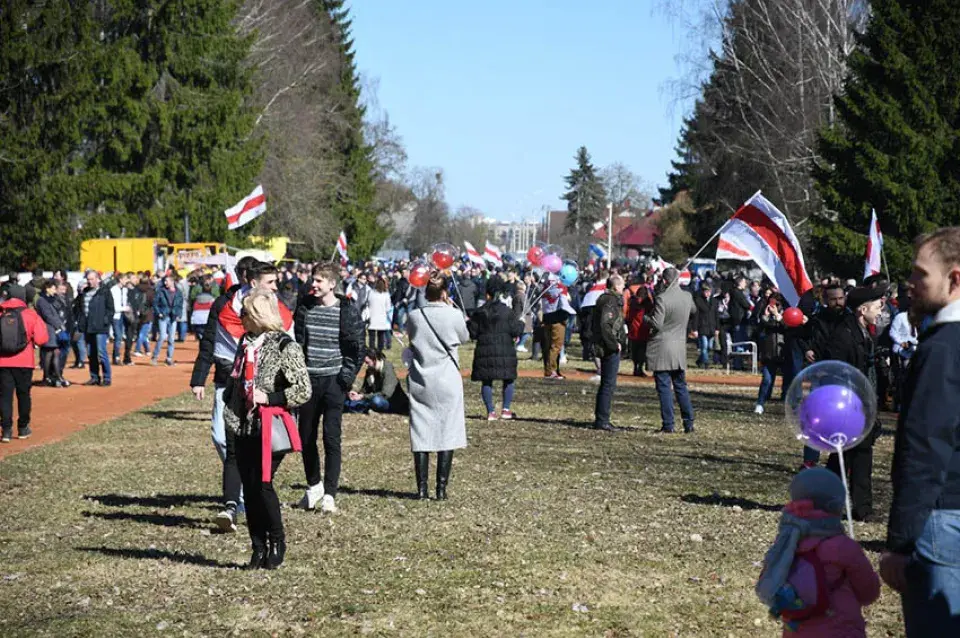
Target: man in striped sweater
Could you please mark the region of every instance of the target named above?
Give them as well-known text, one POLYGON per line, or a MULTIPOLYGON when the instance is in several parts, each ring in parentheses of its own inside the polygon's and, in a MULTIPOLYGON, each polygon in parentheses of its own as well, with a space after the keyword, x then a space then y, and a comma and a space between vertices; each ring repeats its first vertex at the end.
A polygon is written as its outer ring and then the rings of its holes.
POLYGON ((322 512, 336 512, 335 498, 337 494, 341 464, 341 426, 345 395, 351 388, 359 369, 364 342, 364 324, 356 304, 345 296, 338 294, 340 279, 337 267, 329 263, 315 265, 313 269, 311 287, 305 291, 295 315, 295 339, 303 348, 312 386, 311 400, 301 407, 299 425, 304 466, 308 487, 300 504, 304 509, 313 510, 319 501, 322 512), (321 483, 321 469, 317 442, 321 418, 325 473, 321 483))

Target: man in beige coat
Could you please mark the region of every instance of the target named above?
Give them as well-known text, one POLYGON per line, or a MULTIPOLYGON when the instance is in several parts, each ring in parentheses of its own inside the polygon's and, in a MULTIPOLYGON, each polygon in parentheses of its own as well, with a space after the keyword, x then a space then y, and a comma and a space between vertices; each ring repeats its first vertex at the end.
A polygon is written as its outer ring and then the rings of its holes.
POLYGON ((685 379, 686 361, 686 338, 690 317, 696 314, 696 309, 692 296, 678 285, 679 271, 675 268, 668 268, 663 272, 662 281, 663 290, 655 296, 655 306, 652 314, 645 317, 644 321, 650 326, 652 335, 647 347, 647 366, 654 374, 656 387, 661 407, 662 433, 674 433, 674 412, 671 386, 679 404, 685 433, 694 432, 694 413, 685 379))

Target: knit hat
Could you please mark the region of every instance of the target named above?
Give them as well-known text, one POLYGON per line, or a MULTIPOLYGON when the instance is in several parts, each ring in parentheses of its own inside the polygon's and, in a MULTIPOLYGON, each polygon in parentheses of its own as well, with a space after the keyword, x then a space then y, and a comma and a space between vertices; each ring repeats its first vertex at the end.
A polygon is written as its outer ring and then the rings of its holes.
POLYGON ((790 496, 792 501, 811 500, 818 509, 831 513, 841 515, 844 509, 846 497, 842 481, 836 474, 825 468, 812 468, 799 472, 793 479, 790 486, 790 496))
POLYGON ((21 301, 25 301, 26 297, 26 292, 24 287, 20 285, 16 284, 11 284, 6 287, 7 299, 17 299, 21 301))

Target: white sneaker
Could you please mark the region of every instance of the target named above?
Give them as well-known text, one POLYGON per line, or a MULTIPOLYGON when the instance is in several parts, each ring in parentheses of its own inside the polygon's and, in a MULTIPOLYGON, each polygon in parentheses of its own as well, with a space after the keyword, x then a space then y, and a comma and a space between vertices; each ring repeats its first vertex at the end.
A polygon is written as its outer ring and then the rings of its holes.
POLYGON ((322 498, 321 503, 321 511, 325 513, 336 513, 338 510, 333 496, 329 494, 325 494, 322 498))
POLYGON ((516 348, 516 351, 520 353, 527 353, 528 351, 528 349, 524 346, 521 345, 516 348))
POLYGON ((220 531, 224 533, 231 533, 237 531, 236 520, 236 511, 228 508, 218 513, 215 519, 215 524, 220 531))
POLYGON ((144 355, 142 353, 138 352, 134 352, 133 351, 132 356, 139 358, 142 358, 144 355))
POLYGON ((754 413, 758 415, 763 415, 764 413, 764 408, 763 406, 758 404, 755 407, 754 413))
POLYGON ((599 383, 601 380, 601 375, 597 374, 596 374, 591 377, 590 376, 589 382, 594 383, 599 383))
POLYGON ((306 490, 304 495, 299 504, 299 507, 305 510, 311 511, 315 509, 317 505, 324 497, 324 492, 323 483, 318 484, 310 487, 306 490))

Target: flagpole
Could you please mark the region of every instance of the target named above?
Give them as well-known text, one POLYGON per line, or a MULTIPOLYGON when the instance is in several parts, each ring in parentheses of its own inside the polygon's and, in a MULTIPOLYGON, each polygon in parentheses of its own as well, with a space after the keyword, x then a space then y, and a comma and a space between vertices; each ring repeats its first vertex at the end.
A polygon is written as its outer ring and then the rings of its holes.
POLYGON ((890 275, 885 254, 885 248, 884 248, 881 243, 881 254, 883 259, 884 269, 886 272, 887 279, 889 282, 890 278, 890 275))
POLYGON ((722 225, 713 235, 693 256, 689 258, 680 270, 681 271, 686 270, 690 263, 700 255, 712 242, 715 239, 720 235, 729 223, 729 221, 722 225))

